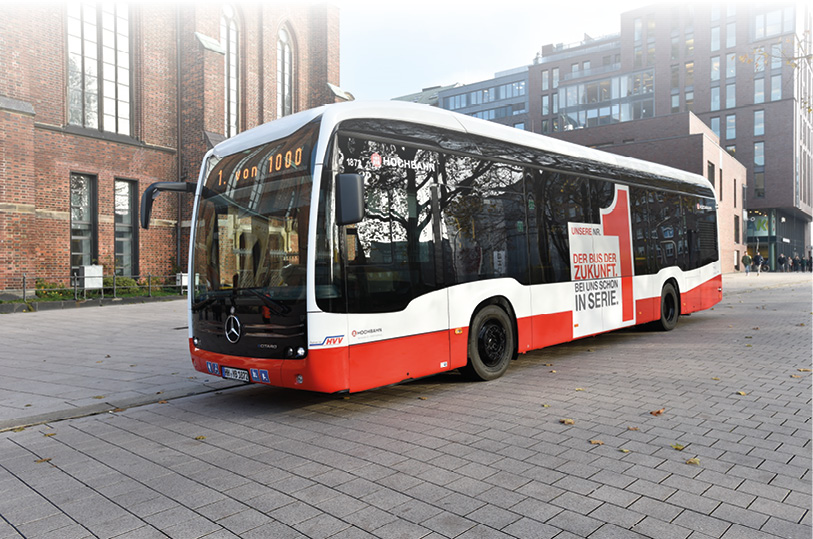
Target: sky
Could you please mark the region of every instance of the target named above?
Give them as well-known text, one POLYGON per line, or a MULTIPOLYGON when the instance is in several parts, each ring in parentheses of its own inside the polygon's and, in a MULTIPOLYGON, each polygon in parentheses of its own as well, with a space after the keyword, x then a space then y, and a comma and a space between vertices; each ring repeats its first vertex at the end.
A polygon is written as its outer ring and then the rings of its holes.
POLYGON ((341 88, 353 94, 357 100, 388 99, 418 92, 427 87, 457 83, 468 84, 492 78, 495 73, 531 64, 536 54, 547 44, 580 42, 586 34, 595 37, 619 32, 621 12, 653 4, 658 0, 489 0, 452 1, 448 0, 333 0, 340 10, 341 88))

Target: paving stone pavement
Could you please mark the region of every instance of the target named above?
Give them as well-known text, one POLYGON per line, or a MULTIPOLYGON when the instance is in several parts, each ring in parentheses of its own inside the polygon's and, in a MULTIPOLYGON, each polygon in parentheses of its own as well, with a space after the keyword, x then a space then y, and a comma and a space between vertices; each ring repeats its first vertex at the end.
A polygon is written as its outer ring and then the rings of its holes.
POLYGON ((633 328, 521 355, 503 378, 487 383, 467 383, 453 373, 349 396, 315 394, 257 386, 235 386, 191 370, 186 345, 184 303, 178 302, 0 316, 0 455, 0 538, 170 537, 365 538, 708 538, 811 538, 811 372, 811 319, 813 299, 810 274, 724 275, 725 300, 713 309, 683 318, 673 332, 662 333, 633 328))

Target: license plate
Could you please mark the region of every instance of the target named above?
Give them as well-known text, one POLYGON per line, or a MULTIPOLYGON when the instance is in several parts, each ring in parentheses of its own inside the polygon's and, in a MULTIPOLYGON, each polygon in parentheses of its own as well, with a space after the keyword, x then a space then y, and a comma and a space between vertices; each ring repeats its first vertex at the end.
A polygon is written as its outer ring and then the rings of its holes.
POLYGON ((248 382, 250 381, 249 373, 247 370, 227 367, 222 367, 222 377, 226 379, 237 380, 237 381, 248 382))

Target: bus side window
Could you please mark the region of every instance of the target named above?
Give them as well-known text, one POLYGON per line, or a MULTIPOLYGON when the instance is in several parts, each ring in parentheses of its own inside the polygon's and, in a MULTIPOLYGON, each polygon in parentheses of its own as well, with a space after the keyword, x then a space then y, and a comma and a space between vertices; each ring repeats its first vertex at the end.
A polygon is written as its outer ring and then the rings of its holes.
POLYGON ((544 263, 547 262, 550 266, 546 273, 548 277, 547 282, 564 282, 570 280, 570 254, 568 230, 568 222, 586 222, 589 216, 589 196, 588 181, 582 178, 564 173, 544 171, 541 175, 543 181, 535 184, 535 195, 538 220, 540 225, 539 238, 539 251, 544 263))
POLYGON ((650 226, 649 211, 647 202, 648 194, 646 189, 638 187, 630 186, 630 192, 631 218, 634 266, 635 275, 643 275, 650 274, 655 266, 654 251, 650 237, 650 226))

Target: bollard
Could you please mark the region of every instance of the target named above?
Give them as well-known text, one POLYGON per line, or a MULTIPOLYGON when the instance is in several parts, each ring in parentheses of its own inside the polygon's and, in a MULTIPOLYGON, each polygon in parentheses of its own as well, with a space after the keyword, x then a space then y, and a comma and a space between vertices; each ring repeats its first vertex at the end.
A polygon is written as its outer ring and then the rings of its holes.
POLYGON ((151 274, 148 274, 148 296, 151 297, 152 297, 151 277, 151 274))
POLYGON ((27 277, 25 272, 23 275, 22 285, 23 289, 23 301, 26 302, 27 300, 27 291, 26 293, 27 285, 27 277))
POLYGON ((113 280, 113 297, 114 299, 117 298, 117 292, 116 283, 117 285, 116 276, 116 272, 114 267, 113 280))

